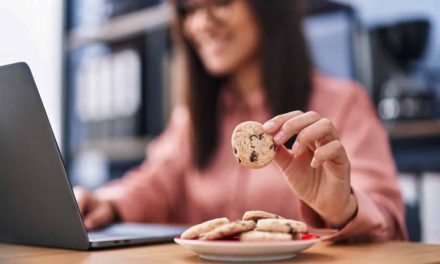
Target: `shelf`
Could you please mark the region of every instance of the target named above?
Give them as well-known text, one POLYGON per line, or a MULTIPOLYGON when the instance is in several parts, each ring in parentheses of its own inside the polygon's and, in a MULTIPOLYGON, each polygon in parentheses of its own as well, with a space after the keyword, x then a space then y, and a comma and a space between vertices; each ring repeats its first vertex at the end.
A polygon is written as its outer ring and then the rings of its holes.
POLYGON ((333 12, 343 11, 350 12, 354 12, 354 9, 349 5, 342 3, 334 1, 322 0, 306 0, 305 2, 304 0, 305 11, 306 15, 310 16, 317 15, 325 14, 333 12))
POLYGON ((70 32, 68 42, 68 48, 71 50, 76 49, 89 44, 99 42, 112 42, 124 39, 156 29, 168 25, 172 16, 172 7, 168 4, 161 4, 159 5, 116 17, 111 19, 100 25, 75 29, 70 32))
POLYGON ((103 154, 110 162, 113 161, 136 160, 145 158, 145 151, 147 146, 151 139, 145 138, 121 138, 114 139, 108 138, 110 139, 97 140, 85 142, 81 144, 79 148, 79 152, 97 151, 103 154))
POLYGON ((405 121, 387 122, 385 124, 386 129, 391 139, 415 138, 416 137, 431 137, 436 136, 440 137, 440 119, 436 119, 432 120, 405 121))

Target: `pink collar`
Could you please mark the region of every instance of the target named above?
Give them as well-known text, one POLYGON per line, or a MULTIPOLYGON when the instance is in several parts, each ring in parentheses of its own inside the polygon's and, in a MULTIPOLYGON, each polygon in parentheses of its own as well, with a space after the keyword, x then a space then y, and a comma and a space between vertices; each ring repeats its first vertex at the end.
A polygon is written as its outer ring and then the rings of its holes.
POLYGON ((220 95, 220 99, 223 107, 226 112, 233 111, 245 111, 250 113, 254 112, 259 111, 266 108, 267 104, 266 105, 265 95, 263 89, 257 89, 253 91, 250 95, 245 98, 239 98, 235 90, 229 86, 223 86, 220 95))

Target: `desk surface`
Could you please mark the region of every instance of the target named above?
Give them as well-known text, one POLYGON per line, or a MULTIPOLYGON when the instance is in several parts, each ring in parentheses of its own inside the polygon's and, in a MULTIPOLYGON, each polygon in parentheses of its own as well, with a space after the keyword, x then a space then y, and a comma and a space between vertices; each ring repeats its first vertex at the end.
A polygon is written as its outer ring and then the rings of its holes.
MULTIPOLYGON (((146 263, 213 263, 198 258, 196 254, 175 244, 166 244, 124 248, 93 251, 88 252, 23 246, 0 244, 0 263, 12 264, 41 263, 49 264, 56 263, 146 263)), ((343 245, 331 245, 320 243, 301 253, 296 257, 288 261, 282 261, 277 263, 376 263, 436 263, 440 262, 440 245, 432 245, 403 242, 388 242, 384 243, 359 244, 343 245)))

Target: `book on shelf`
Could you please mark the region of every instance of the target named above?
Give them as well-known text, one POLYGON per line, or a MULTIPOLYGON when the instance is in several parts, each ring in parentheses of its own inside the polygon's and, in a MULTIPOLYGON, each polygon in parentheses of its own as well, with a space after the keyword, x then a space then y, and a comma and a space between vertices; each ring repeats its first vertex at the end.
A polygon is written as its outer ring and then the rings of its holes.
POLYGON ((165 0, 70 0, 71 16, 71 28, 95 26, 103 23, 112 18, 151 7, 163 3, 165 0))
POLYGON ((113 53, 85 57, 79 64, 76 77, 77 81, 75 107, 75 112, 81 124, 84 128, 84 132, 85 140, 89 140, 105 138, 114 138, 138 136, 140 134, 141 126, 138 121, 141 115, 142 93, 141 59, 139 53, 135 50, 129 48, 113 53))
POLYGON ((106 0, 108 15, 110 17, 114 17, 132 12, 138 11, 138 10, 146 8, 157 5, 163 2, 163 0, 106 0))

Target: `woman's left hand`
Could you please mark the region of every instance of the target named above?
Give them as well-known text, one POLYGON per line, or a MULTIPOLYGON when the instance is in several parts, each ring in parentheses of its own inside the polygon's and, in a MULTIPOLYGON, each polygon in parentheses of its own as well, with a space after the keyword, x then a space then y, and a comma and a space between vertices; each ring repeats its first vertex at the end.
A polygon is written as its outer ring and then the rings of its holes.
POLYGON ((357 200, 351 192, 350 177, 350 162, 344 148, 339 139, 333 123, 328 118, 323 118, 315 112, 307 112, 295 111, 277 116, 266 122, 263 127, 266 133, 273 134, 275 143, 280 146, 275 158, 276 163, 282 171, 291 187, 301 199, 317 212, 328 224, 339 226, 343 226, 354 216, 357 209, 357 200), (287 149, 283 144, 297 134, 296 142, 291 149, 287 149))

